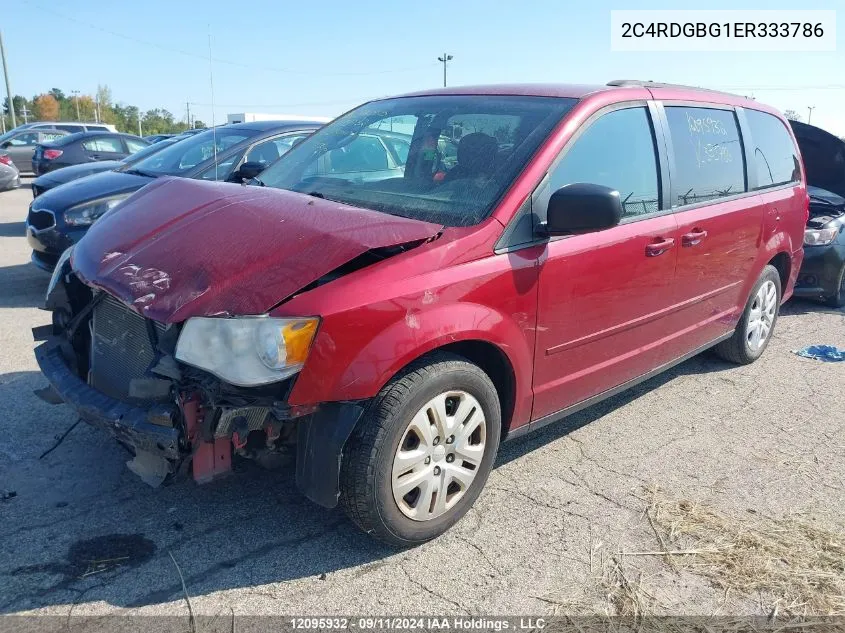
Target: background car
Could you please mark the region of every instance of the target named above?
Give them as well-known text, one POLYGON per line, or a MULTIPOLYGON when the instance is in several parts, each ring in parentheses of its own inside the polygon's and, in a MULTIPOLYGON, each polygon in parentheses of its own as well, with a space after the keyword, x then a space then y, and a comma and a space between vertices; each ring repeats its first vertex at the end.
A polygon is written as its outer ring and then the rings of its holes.
POLYGON ((20 176, 19 171, 15 166, 8 153, 0 153, 0 191, 16 188, 20 185, 20 176))
POLYGON ((823 299, 830 307, 840 308, 845 306, 845 198, 833 192, 808 185, 808 192, 810 196, 810 213, 804 238, 804 259, 796 282, 795 295, 810 298, 823 299))
POLYGON ((32 170, 37 176, 70 165, 105 160, 120 160, 150 145, 147 141, 139 137, 127 134, 118 134, 98 132, 83 132, 65 136, 51 142, 39 143, 32 157, 32 170))
POLYGON ((161 142, 150 145, 121 160, 112 160, 83 163, 55 170, 35 178, 31 184, 33 199, 53 188, 71 181, 101 172, 125 168, 187 137, 180 135, 166 139, 161 142))
POLYGON ((20 172, 30 172, 34 153, 38 145, 70 135, 68 131, 54 129, 42 130, 25 129, 8 132, 0 137, 0 151, 5 151, 20 172))
POLYGON ((818 127, 790 120, 802 155, 810 198, 809 213, 804 242, 804 259, 796 282, 795 295, 823 300, 831 306, 839 308, 845 306, 845 141, 818 127))
POLYGON ((18 131, 26 129, 58 129, 63 130, 69 133, 74 133, 86 131, 94 131, 117 132, 116 126, 110 124, 91 122, 51 121, 44 122, 31 122, 19 125, 11 131, 18 131))
POLYGON ((152 144, 154 144, 166 139, 171 138, 176 134, 156 134, 143 137, 145 140, 152 144))
POLYGON ((223 126, 195 134, 138 161, 126 169, 107 171, 69 182, 40 195, 31 203, 26 222, 27 239, 33 250, 32 262, 41 269, 52 270, 64 250, 81 239, 93 222, 134 192, 161 176, 176 176, 209 180, 237 182, 257 176, 266 166, 275 161, 295 144, 321 126, 322 122, 296 121, 265 121, 223 126))

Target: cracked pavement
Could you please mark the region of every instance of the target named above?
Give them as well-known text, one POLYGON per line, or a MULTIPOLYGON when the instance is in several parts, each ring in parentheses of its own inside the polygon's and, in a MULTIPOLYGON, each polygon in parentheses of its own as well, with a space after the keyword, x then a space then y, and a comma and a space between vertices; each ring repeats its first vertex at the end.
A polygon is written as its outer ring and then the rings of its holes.
MULTIPOLYGON (((182 572, 195 614, 228 616, 254 614, 481 614, 606 613, 610 607, 601 583, 602 563, 621 552, 660 547, 646 517, 644 486, 655 485, 679 497, 704 500, 723 511, 740 515, 751 510, 771 517, 795 513, 839 525, 845 524, 845 395, 845 363, 822 363, 797 357, 790 351, 816 342, 845 346, 845 314, 810 302, 793 301, 784 308, 769 349, 758 363, 740 369, 705 355, 538 433, 504 445, 485 491, 469 514, 446 536, 413 550, 391 551, 358 532, 339 510, 329 511, 313 505, 296 493, 292 469, 269 473, 255 467, 203 488, 186 481, 160 490, 149 489, 125 468, 126 453, 106 436, 81 423, 52 454, 38 458, 76 419, 67 407, 43 404, 31 391, 44 385, 32 353, 30 327, 47 323, 47 313, 37 310, 49 277, 30 265, 23 224, 31 194, 26 188, 0 194, 0 456, 0 491, 15 491, 16 496, 0 502, 0 613, 89 614, 125 613, 187 615, 178 568, 182 572), (122 560, 108 561, 109 542, 126 538, 139 547, 122 560), (79 543, 94 543, 80 554, 79 543)), ((756 597, 725 596, 702 579, 652 559, 626 559, 655 596, 662 612, 679 614, 760 613, 756 597)))

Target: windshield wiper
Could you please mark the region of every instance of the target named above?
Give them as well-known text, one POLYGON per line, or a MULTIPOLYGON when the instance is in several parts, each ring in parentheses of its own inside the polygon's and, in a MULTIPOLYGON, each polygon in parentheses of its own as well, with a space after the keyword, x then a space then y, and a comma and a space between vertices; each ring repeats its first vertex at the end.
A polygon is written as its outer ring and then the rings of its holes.
POLYGON ((124 173, 143 176, 143 177, 156 178, 160 176, 159 174, 138 169, 129 169, 122 172, 124 173))
POLYGON ((318 191, 314 190, 314 191, 307 192, 306 196, 307 195, 318 198, 322 199, 326 199, 326 196, 322 193, 318 191))
POLYGON ((823 203, 828 205, 835 206, 835 204, 830 200, 816 195, 810 194, 809 197, 812 200, 823 203))

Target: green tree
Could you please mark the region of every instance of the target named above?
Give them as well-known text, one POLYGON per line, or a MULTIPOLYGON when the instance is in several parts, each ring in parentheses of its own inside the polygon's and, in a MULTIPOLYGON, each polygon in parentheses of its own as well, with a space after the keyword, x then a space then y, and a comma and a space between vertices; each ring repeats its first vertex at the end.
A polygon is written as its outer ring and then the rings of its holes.
POLYGON ((784 115, 787 119, 800 122, 802 121, 802 116, 795 111, 790 109, 789 109, 784 112, 784 115))
POLYGON ((196 119, 195 118, 193 127, 196 129, 206 129, 207 125, 201 120, 196 119))

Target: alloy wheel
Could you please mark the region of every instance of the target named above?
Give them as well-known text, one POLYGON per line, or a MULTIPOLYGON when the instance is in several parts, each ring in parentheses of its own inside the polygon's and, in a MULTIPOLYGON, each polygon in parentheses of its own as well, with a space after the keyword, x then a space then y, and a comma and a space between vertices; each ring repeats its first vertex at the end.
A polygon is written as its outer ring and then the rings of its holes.
POLYGON ((777 289, 773 281, 767 279, 760 287, 754 298, 749 315, 746 330, 746 340, 750 349, 754 352, 758 351, 767 341, 771 332, 777 312, 777 289))

